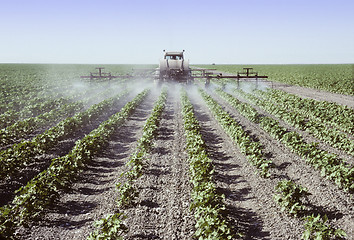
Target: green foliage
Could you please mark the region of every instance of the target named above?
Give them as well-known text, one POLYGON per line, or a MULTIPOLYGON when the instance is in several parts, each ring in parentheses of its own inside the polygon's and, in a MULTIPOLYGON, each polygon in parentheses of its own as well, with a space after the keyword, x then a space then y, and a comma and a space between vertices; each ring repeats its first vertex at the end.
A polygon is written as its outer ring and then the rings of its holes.
POLYGON ((131 155, 129 160, 126 165, 129 167, 129 171, 128 171, 124 174, 130 181, 135 180, 142 176, 144 172, 145 168, 146 170, 145 156, 147 152, 140 150, 138 150, 131 155))
POLYGON ((75 102, 75 103, 63 105, 60 109, 54 109, 48 112, 46 112, 35 117, 31 117, 21 121, 18 121, 12 125, 0 130, 0 146, 4 146, 15 143, 17 141, 27 136, 32 133, 37 129, 41 127, 44 127, 52 123, 56 122, 58 118, 67 117, 72 116, 76 112, 82 110, 84 106, 83 102, 75 102))
POLYGON ((167 91, 168 90, 164 89, 161 94, 159 98, 154 105, 154 107, 150 116, 147 120, 144 126, 143 131, 143 135, 138 142, 139 144, 139 149, 146 152, 149 151, 152 146, 152 141, 156 134, 159 124, 161 116, 162 113, 165 107, 167 96, 167 91))
POLYGON ((95 222, 96 230, 90 234, 87 240, 109 240, 113 239, 118 240, 123 239, 122 234, 126 233, 128 229, 124 223, 123 222, 124 219, 126 219, 126 216, 121 213, 117 213, 108 215, 107 217, 103 218, 102 219, 95 222))
MULTIPOLYGON (((143 173, 146 166, 145 159, 146 154, 152 149, 152 141, 156 134, 157 130, 163 110, 164 110, 167 96, 167 92, 165 88, 156 102, 155 101, 154 107, 150 116, 147 120, 143 128, 143 136, 138 141, 137 149, 130 157, 130 159, 127 164, 129 170, 121 175, 126 176, 127 180, 125 183, 118 183, 116 186, 120 196, 117 201, 118 207, 125 208, 134 206, 139 195, 138 189, 134 186, 135 180, 139 178, 143 173)), ((117 219, 120 215, 116 217, 110 217, 99 221, 99 229, 92 233, 88 239, 122 239, 121 234, 122 233, 128 230, 126 226, 121 223, 121 219, 117 219)), ((116 214, 112 216, 118 215, 116 214)))
POLYGON ((337 128, 349 133, 353 133, 354 131, 353 121, 354 111, 352 108, 332 102, 324 101, 318 101, 313 99, 300 97, 294 94, 287 93, 283 91, 274 89, 269 89, 266 91, 256 91, 255 93, 260 96, 264 97, 273 102, 277 102, 278 105, 280 105, 286 109, 290 109, 295 111, 308 117, 331 125, 337 128))
MULTIPOLYGON (((145 157, 152 147, 152 141, 155 136, 160 121, 161 115, 164 109, 167 96, 167 92, 164 88, 159 98, 155 103, 152 111, 143 128, 143 136, 138 141, 138 145, 136 151, 130 156, 130 160, 126 164, 129 170, 121 175, 126 177, 127 181, 124 183, 118 183, 116 186, 119 193, 119 197, 117 200, 118 207, 125 208, 135 206, 139 194, 138 189, 134 186, 135 180, 142 176, 143 173, 146 166, 145 157)), ((125 216, 121 217, 121 214, 116 215, 110 215, 110 217, 99 221, 99 229, 92 233, 88 239, 122 239, 121 234, 129 229, 121 221, 126 218, 125 216)))
MULTIPOLYGON (((252 65, 253 68, 262 75, 268 75, 271 81, 287 83, 289 84, 318 89, 343 94, 354 95, 353 72, 354 64, 305 64, 301 65, 297 64, 291 64, 289 65, 252 65)), ((200 67, 216 69, 224 72, 235 73, 242 71, 243 65, 213 65, 211 66, 205 65, 200 67)))
POLYGON ((56 147, 59 142, 69 136, 74 132, 91 123, 95 119, 116 104, 121 98, 127 94, 127 92, 123 92, 114 97, 93 105, 84 112, 80 112, 71 117, 66 118, 53 127, 38 135, 29 141, 23 141, 20 143, 14 145, 10 148, 0 152, 0 177, 10 176, 17 172, 17 170, 36 160, 34 157, 56 147))
POLYGON ((322 218, 320 214, 316 216, 313 215, 305 217, 304 220, 306 221, 304 225, 305 229, 305 231, 302 236, 302 239, 307 240, 328 240, 341 238, 346 236, 346 233, 341 229, 336 229, 325 223, 329 220, 326 214, 322 218))
POLYGON ((341 132, 341 130, 349 133, 353 133, 354 127, 354 111, 353 109, 332 103, 322 101, 322 102, 310 99, 303 99, 294 95, 288 94, 282 91, 276 90, 270 90, 266 91, 256 91, 254 93, 261 97, 258 98, 251 94, 241 93, 240 94, 275 116, 280 118, 291 125, 301 130, 306 131, 334 147, 346 151, 349 155, 354 155, 354 141, 349 138, 346 134, 341 132), (329 128, 327 124, 333 125, 329 128))
POLYGON ((31 118, 55 109, 65 104, 69 104, 70 100, 69 98, 65 98, 61 97, 62 98, 45 100, 41 99, 36 99, 30 100, 30 102, 20 111, 18 111, 10 110, 0 115, 0 129, 8 126, 20 120, 26 119, 27 118, 31 118))
POLYGON ((139 194, 138 190, 133 186, 133 181, 129 181, 125 183, 124 184, 120 183, 117 184, 117 187, 119 194, 120 192, 120 196, 118 200, 118 206, 124 208, 130 207, 135 205, 135 201, 139 194))
MULTIPOLYGON (((228 135, 237 143, 241 151, 245 155, 252 165, 258 168, 259 174, 263 177, 270 177, 269 170, 272 165, 272 161, 265 159, 263 154, 262 149, 263 148, 259 142, 254 141, 246 131, 244 131, 243 127, 238 123, 210 96, 204 91, 200 89, 200 92, 205 101, 215 117, 228 135)), ((259 115, 253 110, 248 106, 238 101, 233 98, 231 99, 229 95, 222 94, 231 104, 239 109, 243 109, 241 112, 255 121, 258 121, 259 115), (240 108, 237 106, 241 106, 240 108)))
POLYGON ((121 111, 111 116, 107 121, 103 122, 93 131, 82 139, 77 141, 70 153, 62 157, 53 159, 50 166, 17 191, 18 194, 11 203, 3 208, 7 210, 2 212, 0 226, 6 225, 9 218, 12 222, 11 229, 2 228, 0 234, 13 231, 15 227, 25 224, 39 216, 43 213, 45 208, 59 197, 59 190, 68 187, 75 176, 84 166, 88 162, 103 148, 107 146, 109 139, 117 128, 121 126, 147 94, 148 90, 145 90, 124 106, 121 111))
MULTIPOLYGON (((346 191, 353 192, 354 190, 354 167, 346 164, 344 161, 336 156, 318 148, 316 143, 307 144, 301 135, 294 131, 289 131, 283 127, 275 120, 269 117, 263 116, 259 118, 259 122, 262 128, 275 138, 282 142, 295 153, 302 157, 310 164, 320 171, 321 175, 332 180, 340 187, 346 191)), ((275 108, 273 104, 269 102, 261 100, 240 90, 235 90, 235 93, 239 94, 243 97, 253 102, 259 106, 267 110, 271 108, 275 108)), ((276 110, 270 112, 274 114, 283 110, 277 108, 276 110)))
POLYGON ((274 199, 277 204, 281 207, 281 211, 287 211, 289 214, 297 216, 301 212, 307 208, 303 205, 304 200, 306 199, 309 194, 306 188, 296 184, 290 180, 285 180, 278 182, 278 183, 275 188, 275 190, 279 193, 274 195, 274 199))
POLYGON ((224 213, 225 209, 224 196, 217 192, 213 179, 214 168, 211 161, 208 157, 205 148, 205 144, 200 133, 200 125, 194 115, 194 110, 185 91, 183 91, 181 97, 185 133, 187 144, 187 149, 189 156, 189 161, 190 181, 193 185, 193 190, 191 194, 192 198, 192 202, 190 208, 194 210, 196 222, 196 228, 195 237, 200 240, 205 239, 234 239, 235 235, 230 225, 226 220, 224 213))
POLYGON ((153 141, 157 131, 162 113, 165 107, 167 96, 167 91, 168 90, 164 89, 161 94, 159 98, 155 103, 152 112, 146 122, 143 129, 142 137, 138 140, 138 144, 137 149, 130 157, 130 159, 126 165, 130 169, 122 175, 127 177, 128 181, 124 184, 118 182, 117 186, 120 196, 118 200, 118 205, 122 207, 129 207, 134 205, 134 201, 138 196, 138 191, 133 185, 135 180, 142 176, 145 168, 146 168, 145 157, 152 147, 153 141))

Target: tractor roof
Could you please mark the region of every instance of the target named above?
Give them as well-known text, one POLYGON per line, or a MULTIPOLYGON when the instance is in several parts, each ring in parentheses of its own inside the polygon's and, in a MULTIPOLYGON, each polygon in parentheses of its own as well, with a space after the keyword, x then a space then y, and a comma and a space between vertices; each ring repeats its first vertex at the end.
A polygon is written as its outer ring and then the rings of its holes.
POLYGON ((165 55, 183 55, 183 52, 165 52, 165 55))

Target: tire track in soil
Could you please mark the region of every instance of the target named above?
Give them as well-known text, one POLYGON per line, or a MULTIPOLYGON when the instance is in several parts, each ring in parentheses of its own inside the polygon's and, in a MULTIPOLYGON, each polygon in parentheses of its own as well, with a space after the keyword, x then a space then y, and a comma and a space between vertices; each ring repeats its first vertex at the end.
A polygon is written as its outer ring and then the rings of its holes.
POLYGON ((137 182, 140 192, 137 206, 126 210, 130 230, 125 239, 192 239, 195 223, 193 214, 189 211, 191 186, 189 182, 188 164, 187 160, 188 156, 185 150, 185 141, 179 94, 169 91, 166 107, 163 113, 158 132, 158 136, 155 141, 153 153, 148 158, 148 166, 147 170, 137 182))
POLYGON ((269 153, 275 166, 271 171, 271 174, 276 178, 272 188, 274 188, 277 182, 284 179, 290 179, 308 189, 311 194, 309 198, 310 205, 315 214, 319 213, 327 215, 332 225, 338 228, 342 228, 347 234, 349 239, 354 238, 354 227, 352 223, 354 222, 354 206, 351 194, 345 192, 337 187, 334 182, 321 176, 320 172, 305 162, 306 161, 296 154, 291 152, 285 145, 275 140, 267 133, 256 124, 251 122, 239 114, 235 109, 222 99, 215 94, 213 96, 218 102, 222 106, 249 131, 252 135, 256 137, 265 148, 264 152, 269 153))
POLYGON ((227 208, 228 216, 239 230, 245 234, 245 239, 299 239, 301 235, 302 225, 300 221, 281 213, 275 204, 272 198, 274 187, 277 181, 274 179, 266 179, 262 178, 255 173, 256 169, 248 163, 248 161, 214 118, 201 98, 189 94, 191 100, 194 106, 196 116, 202 127, 201 132, 208 148, 209 157, 213 160, 215 167, 215 179, 218 187, 225 196, 225 200, 227 208))
POLYGON ((115 213, 117 194, 115 186, 119 179, 120 175, 123 171, 131 153, 135 150, 138 140, 142 134, 142 128, 153 107, 153 102, 157 99, 156 95, 150 93, 148 97, 138 106, 136 110, 123 126, 118 129, 116 133, 112 138, 107 149, 103 150, 101 154, 93 159, 75 181, 69 191, 63 192, 59 202, 55 203, 48 211, 46 215, 42 220, 35 223, 29 228, 21 229, 23 234, 21 239, 86 239, 89 234, 94 230, 93 222, 102 218, 108 214, 115 213))

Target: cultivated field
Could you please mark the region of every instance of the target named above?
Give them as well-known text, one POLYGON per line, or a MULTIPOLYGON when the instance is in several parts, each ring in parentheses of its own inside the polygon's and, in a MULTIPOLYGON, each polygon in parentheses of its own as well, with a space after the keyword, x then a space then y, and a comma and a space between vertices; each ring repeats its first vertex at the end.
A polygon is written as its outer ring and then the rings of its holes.
MULTIPOLYGON (((194 85, 187 85, 169 83, 158 86, 148 79, 120 80, 90 83, 78 78, 97 67, 88 65, 2 65, 0 67, 0 195, 0 238, 9 239, 218 239, 316 239, 354 238, 354 95, 353 86, 352 65, 335 65, 325 68, 321 65, 271 66, 258 66, 254 69, 268 75, 274 83, 261 83, 256 90, 252 82, 243 82, 239 89, 233 81, 214 81, 206 90, 203 83, 196 80, 194 85), (326 69, 326 78, 317 73, 320 69, 326 69), (295 72, 302 74, 298 82, 295 72)), ((131 65, 107 65, 105 69, 114 75, 130 73, 131 65)), ((235 72, 243 70, 241 66, 208 66, 223 72, 235 72)))

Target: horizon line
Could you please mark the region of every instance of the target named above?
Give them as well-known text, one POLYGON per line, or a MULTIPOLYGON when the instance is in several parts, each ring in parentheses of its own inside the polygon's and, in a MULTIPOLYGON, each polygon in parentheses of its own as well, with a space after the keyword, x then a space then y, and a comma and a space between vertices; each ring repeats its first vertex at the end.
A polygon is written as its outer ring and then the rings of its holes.
MULTIPOLYGON (((346 62, 338 63, 333 63, 335 62, 331 63, 194 63, 189 65, 312 65, 310 64, 317 65, 324 65, 329 64, 327 65, 342 64, 348 64, 346 65, 354 64, 354 62, 350 63, 346 62)), ((59 64, 82 65, 158 65, 158 63, 74 63, 66 62, 68 63, 54 62, 0 62, 0 64, 54 64, 52 65, 59 64)))

